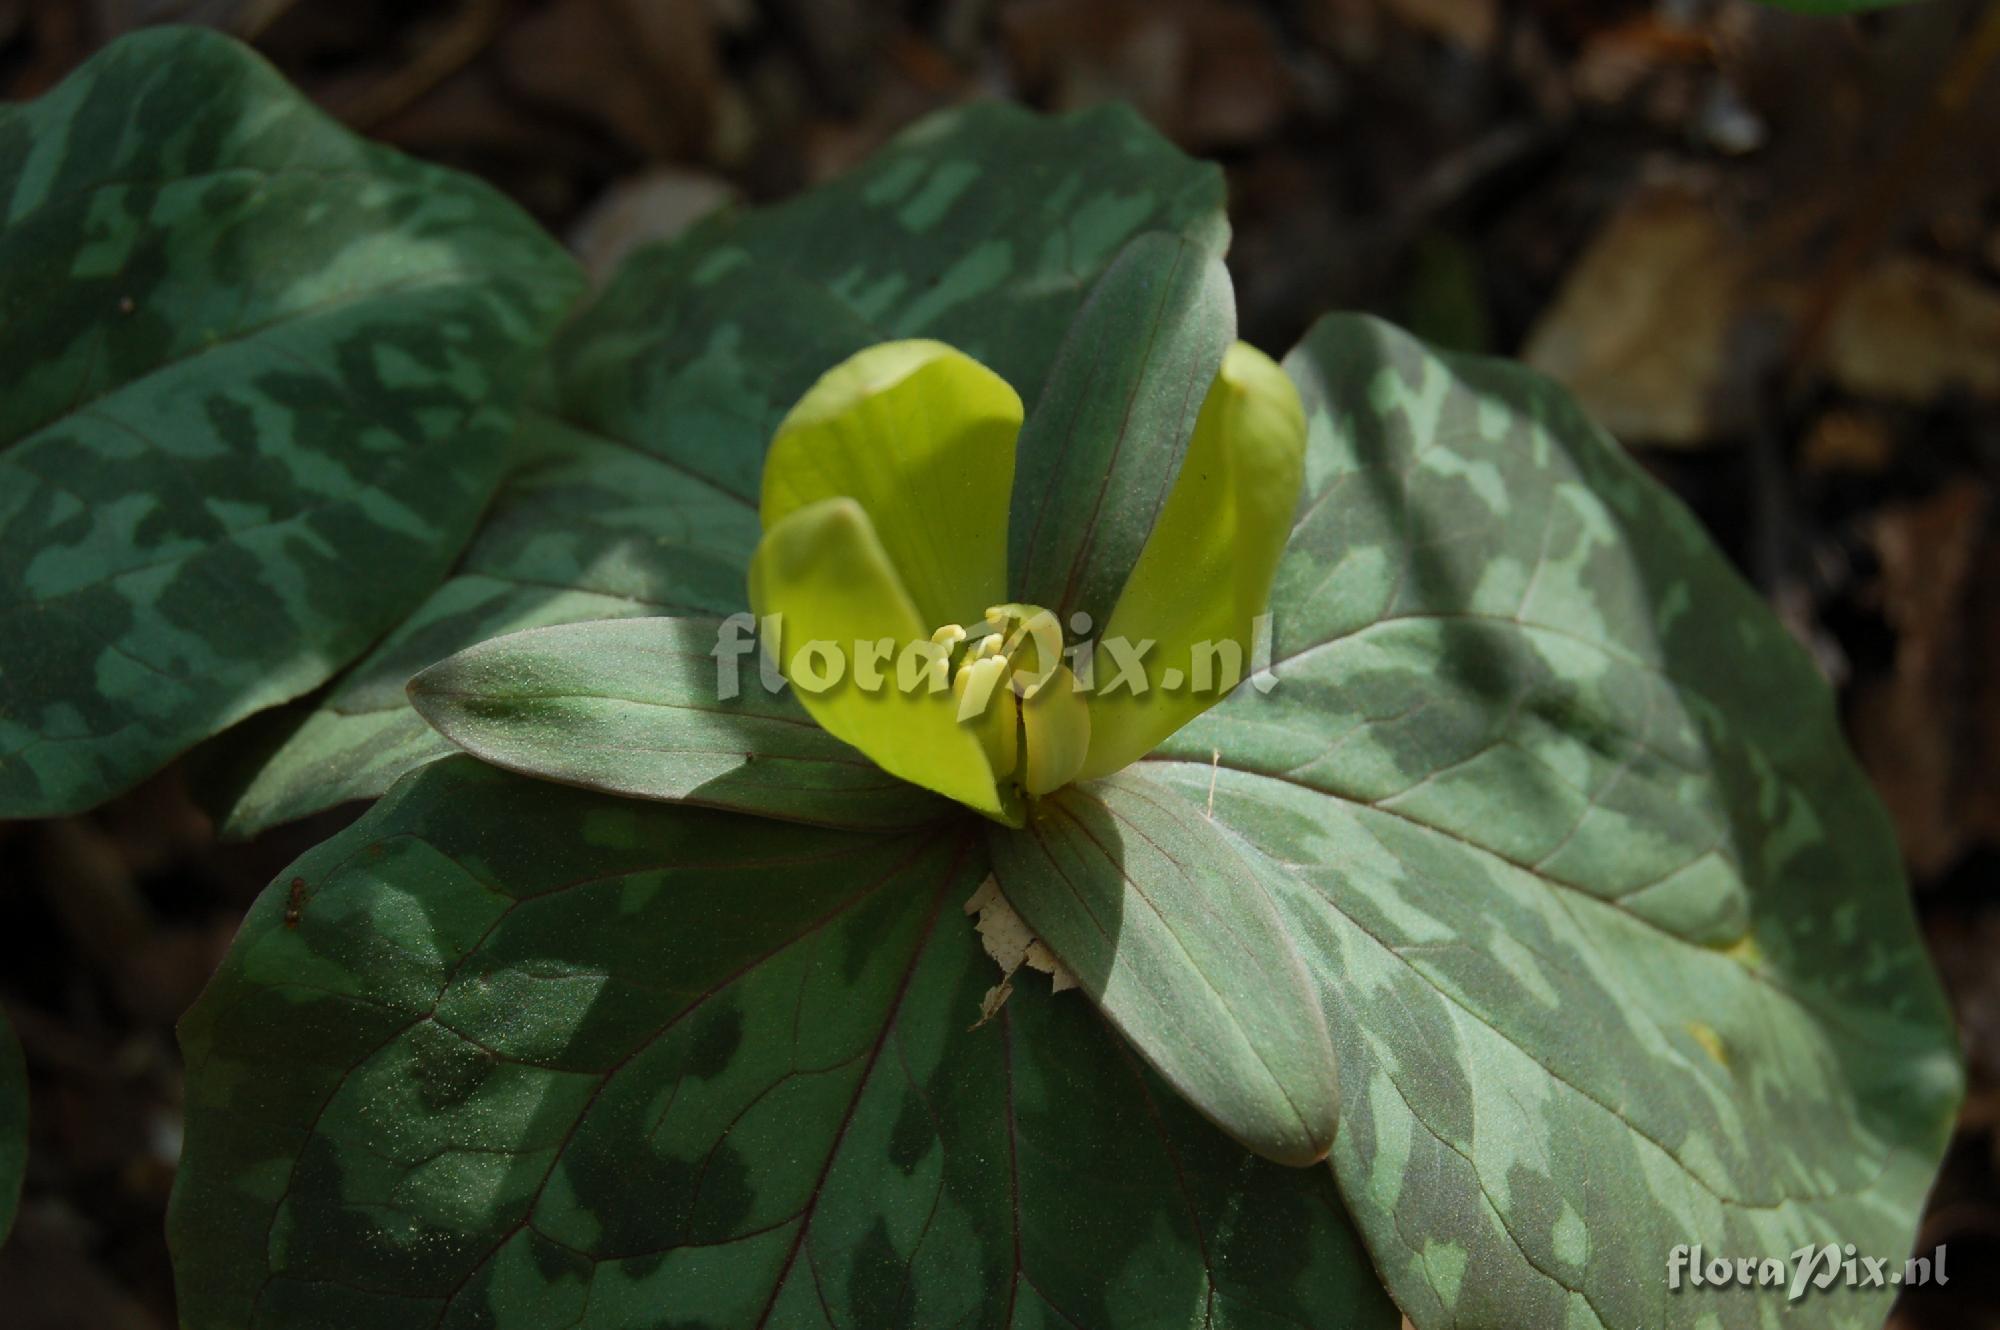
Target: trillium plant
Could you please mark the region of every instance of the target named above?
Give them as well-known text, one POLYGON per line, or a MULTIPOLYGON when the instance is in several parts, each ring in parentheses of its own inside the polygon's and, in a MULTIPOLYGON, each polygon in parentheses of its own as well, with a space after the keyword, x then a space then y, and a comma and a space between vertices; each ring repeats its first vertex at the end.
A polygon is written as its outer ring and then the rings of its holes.
MULTIPOLYGON (((1371 318, 1329 314, 1278 361, 1238 340, 1221 179, 1116 107, 1056 118, 980 104, 923 120, 850 175, 776 207, 728 211, 635 255, 603 287, 484 185, 351 137, 237 44, 164 28, 119 41, 38 101, 1 111, 0 816, 66 816, 105 801, 179 759, 229 836, 322 815, 332 834, 272 881, 182 1029, 188 1125, 169 1231, 188 1330, 905 1326, 1722 1327, 1881 1325, 1890 1287, 1838 1287, 1789 1302, 1751 1284, 1680 1279, 1692 1253, 1759 1260, 1830 1243, 1900 1263, 1962 1091, 1949 1018, 1914 929, 1895 846, 1810 663, 1684 511, 1550 383, 1506 362, 1440 353, 1371 318)), ((0 1194, 19 1185, 21 1077, 10 1039, 0 1054, 0 1194)))

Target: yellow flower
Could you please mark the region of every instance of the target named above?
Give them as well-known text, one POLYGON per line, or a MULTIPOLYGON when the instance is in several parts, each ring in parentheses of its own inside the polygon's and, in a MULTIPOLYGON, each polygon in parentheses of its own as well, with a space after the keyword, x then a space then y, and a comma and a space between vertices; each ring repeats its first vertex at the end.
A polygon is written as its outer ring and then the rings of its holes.
POLYGON ((936 341, 899 341, 868 348, 826 373, 781 424, 765 463, 761 501, 762 539, 750 570, 750 597, 768 650, 817 722, 891 773, 1017 826, 1033 798, 1133 763, 1224 695, 1242 678, 1302 484, 1305 425, 1297 390, 1270 359, 1241 342, 1230 349, 1206 398, 1176 483, 1098 639, 1078 620, 1064 626, 1054 609, 1008 601, 1008 522, 1023 404, 1007 382, 963 353, 936 341))

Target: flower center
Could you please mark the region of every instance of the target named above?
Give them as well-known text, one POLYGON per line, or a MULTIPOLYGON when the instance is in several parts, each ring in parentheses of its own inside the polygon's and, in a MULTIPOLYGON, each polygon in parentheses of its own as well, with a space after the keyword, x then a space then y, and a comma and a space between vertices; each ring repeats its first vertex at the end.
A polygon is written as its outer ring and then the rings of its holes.
POLYGON ((1089 742, 1088 714, 1074 676, 1065 665, 1062 627, 1053 612, 1035 605, 1004 604, 988 608, 975 636, 957 623, 938 628, 930 640, 952 653, 951 683, 959 723, 975 730, 998 782, 1017 786, 1030 795, 1044 795, 1068 781, 1081 766, 1089 742))

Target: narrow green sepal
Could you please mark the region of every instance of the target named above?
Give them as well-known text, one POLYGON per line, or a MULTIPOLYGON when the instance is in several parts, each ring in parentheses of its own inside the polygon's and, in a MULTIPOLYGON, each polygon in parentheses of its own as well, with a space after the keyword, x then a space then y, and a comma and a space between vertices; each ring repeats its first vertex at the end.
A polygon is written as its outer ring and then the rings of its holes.
POLYGON ((1090 700, 1090 751, 1077 778, 1100 777, 1138 760, 1229 692, 1252 668, 1257 617, 1264 613, 1303 481, 1306 426, 1298 391, 1274 361, 1245 343, 1231 348, 1203 406, 1180 476, 1105 629, 1090 700), (1144 683, 1114 687, 1119 646, 1144 665, 1144 683))

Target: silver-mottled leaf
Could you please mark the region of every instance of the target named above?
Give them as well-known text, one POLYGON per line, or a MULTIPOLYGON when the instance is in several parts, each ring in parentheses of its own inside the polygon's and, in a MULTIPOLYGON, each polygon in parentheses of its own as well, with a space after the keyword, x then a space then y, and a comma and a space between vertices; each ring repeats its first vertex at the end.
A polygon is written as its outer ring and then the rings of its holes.
POLYGON ((0 698, 0 816, 50 815, 85 808, 133 784, 194 743, 320 684, 418 605, 451 565, 499 476, 526 366, 582 284, 574 264, 523 215, 484 185, 363 142, 324 116, 249 49, 199 29, 156 29, 117 41, 39 101, 0 110, 0 698))

